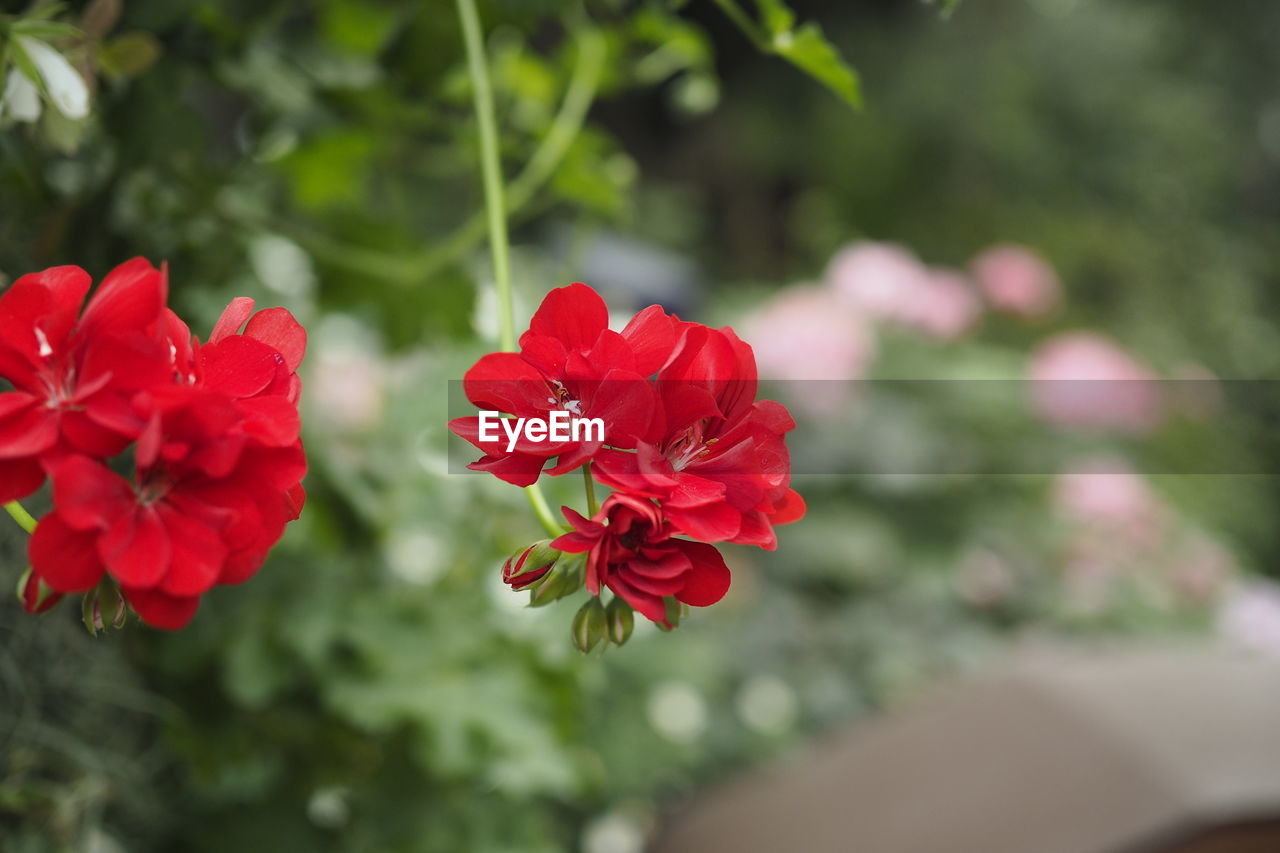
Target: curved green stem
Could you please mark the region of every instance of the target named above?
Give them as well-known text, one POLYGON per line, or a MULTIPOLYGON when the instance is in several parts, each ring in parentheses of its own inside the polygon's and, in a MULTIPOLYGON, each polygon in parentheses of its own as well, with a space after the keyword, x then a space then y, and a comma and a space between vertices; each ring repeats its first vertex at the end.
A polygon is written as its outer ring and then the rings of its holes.
MULTIPOLYGON (((512 352, 516 347, 506 210, 492 91, 482 42, 480 24, 474 0, 455 0, 462 28, 473 92, 473 101, 480 133, 481 164, 493 271, 499 306, 500 347, 512 352)), ((536 483, 525 488, 530 504, 546 531, 554 537, 562 532, 536 483)))
POLYGON ((557 521, 551 508, 538 486, 535 484, 525 489, 530 504, 543 528, 550 536, 557 537, 566 532, 566 527, 557 521))
POLYGON ((591 473, 591 463, 589 460, 582 468, 588 508, 588 517, 592 518, 598 513, 599 509, 594 487, 594 482, 591 473))
POLYGON ((37 525, 36 519, 28 513, 18 501, 15 501, 4 504, 4 508, 15 521, 20 526, 29 534, 33 534, 37 525))
POLYGON ((500 346, 505 351, 515 350, 514 310, 511 285, 509 249, 505 201, 492 90, 483 46, 479 19, 474 0, 455 0, 463 32, 473 95, 474 107, 480 135, 481 166, 494 279, 499 303, 500 346))
MULTIPOLYGON (((606 54, 604 37, 594 28, 582 27, 578 36, 578 57, 565 95, 548 131, 525 166, 509 185, 506 196, 506 210, 508 219, 523 210, 552 176, 581 130, 600 83, 606 54)), ((479 212, 433 246, 415 254, 401 255, 340 242, 329 236, 297 225, 275 223, 272 227, 293 238, 324 262, 363 275, 375 275, 399 286, 421 282, 466 254, 486 236, 486 213, 479 212)))

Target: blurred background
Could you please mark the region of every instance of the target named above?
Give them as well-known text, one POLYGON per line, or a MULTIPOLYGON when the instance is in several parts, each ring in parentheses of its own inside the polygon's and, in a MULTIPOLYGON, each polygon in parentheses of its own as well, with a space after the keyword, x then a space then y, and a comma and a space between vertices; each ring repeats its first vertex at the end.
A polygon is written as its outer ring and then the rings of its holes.
MULTIPOLYGON (((1235 425, 1216 395, 1217 380, 1271 380, 1280 368, 1280 50, 1280 5, 1254 0, 1221 6, 1194 0, 971 0, 950 8, 905 0, 793 0, 799 21, 815 21, 862 77, 863 109, 756 46, 711 2, 496 0, 479 3, 494 79, 513 226, 518 328, 548 289, 579 279, 594 285, 623 317, 654 301, 699 322, 731 324, 755 347, 764 378, 817 381, 776 386, 807 431, 796 470, 821 471, 823 454, 853 451, 843 475, 797 477, 810 514, 782 532, 777 553, 729 548, 733 590, 668 635, 641 625, 627 647, 584 658, 568 642, 573 602, 532 610, 499 579, 502 557, 541 534, 519 490, 482 476, 447 474, 446 387, 497 339, 469 85, 453 4, 383 0, 90 0, 56 11, 81 34, 51 40, 92 85, 89 112, 0 110, 0 283, 53 264, 79 263, 97 277, 135 254, 169 263, 173 304, 199 331, 237 294, 289 307, 311 331, 304 373, 309 506, 253 582, 209 594, 192 626, 172 636, 138 627, 92 639, 71 604, 35 618, 0 596, 0 847, 6 850, 638 851, 697 793, 869 717, 910 704, 942 680, 978 671, 1028 642, 1073 648, 1227 646, 1255 656, 1280 656, 1280 482, 1272 477, 1183 475, 1208 448, 1229 447, 1233 472, 1271 471, 1280 460, 1268 435, 1235 425), (969 380, 949 394, 906 386, 871 405, 858 380, 1082 379, 1135 380, 1122 405, 1077 407, 1027 391, 1026 408, 989 407, 969 380), (1013 475, 996 450, 1016 443, 1029 411, 1072 452, 1057 467, 1013 475), (967 456, 960 476, 902 476, 890 464, 856 477, 857 460, 897 460, 916 473, 961 447, 967 456), (1166 394, 1161 380, 1185 380, 1196 394, 1166 394)), ((0 577, 15 583, 24 566, 24 536, 0 523, 0 577)), ((581 503, 575 480, 546 484, 553 502, 581 503)))

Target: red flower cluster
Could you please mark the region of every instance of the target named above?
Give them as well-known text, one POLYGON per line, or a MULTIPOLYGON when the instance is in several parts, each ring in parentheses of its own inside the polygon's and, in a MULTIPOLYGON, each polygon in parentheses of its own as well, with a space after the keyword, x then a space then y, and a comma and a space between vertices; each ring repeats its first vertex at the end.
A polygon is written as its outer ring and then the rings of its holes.
POLYGON ((175 630, 191 620, 202 594, 216 584, 236 584, 253 575, 286 526, 301 513, 306 462, 299 434, 297 369, 305 351, 306 333, 287 310, 273 307, 254 314, 252 299, 235 299, 224 313, 203 345, 167 306, 167 274, 138 258, 111 271, 81 311, 92 280, 78 267, 57 267, 22 277, 0 296, 0 373, 16 390, 0 394, 0 503, 22 498, 52 479, 54 509, 39 522, 28 549, 33 571, 23 592, 28 610, 45 609, 64 594, 90 591, 108 575, 144 622, 175 630))
MULTIPOLYGON (((713 542, 730 542, 776 548, 775 525, 795 521, 804 515, 804 503, 790 485, 790 461, 783 436, 796 425, 785 408, 776 402, 757 399, 757 372, 752 349, 731 331, 683 321, 654 305, 637 314, 620 333, 609 330, 606 304, 590 287, 577 283, 548 293, 520 341, 520 352, 484 355, 463 377, 466 396, 477 407, 546 423, 557 410, 572 419, 598 419, 604 423, 604 440, 558 441, 482 437, 479 418, 455 418, 449 428, 486 453, 469 466, 517 485, 531 485, 544 472, 556 476, 590 463, 591 477, 614 491, 592 520, 564 508, 573 530, 550 543, 559 551, 588 554, 584 584, 596 596, 604 585, 652 621, 667 623, 667 598, 698 607, 716 603, 729 588, 729 572, 713 542)), ((521 574, 522 587, 535 582, 521 574)))

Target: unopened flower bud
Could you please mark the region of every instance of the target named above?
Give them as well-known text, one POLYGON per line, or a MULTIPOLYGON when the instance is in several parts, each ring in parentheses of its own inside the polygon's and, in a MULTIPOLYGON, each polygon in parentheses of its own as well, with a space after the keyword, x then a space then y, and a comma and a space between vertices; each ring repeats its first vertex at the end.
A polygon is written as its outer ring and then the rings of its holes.
POLYGON ((111 580, 104 578, 97 586, 85 593, 82 599, 82 619, 87 630, 94 636, 110 627, 117 629, 123 627, 128 611, 126 603, 119 589, 111 580))
POLYGON ((598 596, 593 596, 579 610, 575 616, 572 625, 572 637, 574 645, 583 653, 590 652, 606 635, 606 614, 605 609, 598 596))
POLYGON ((673 596, 666 596, 664 600, 665 606, 665 619, 661 622, 655 623, 658 628, 664 631, 670 631, 676 628, 687 611, 686 607, 673 596))
POLYGON ((634 612, 632 606, 618 596, 614 596, 605 609, 607 635, 610 642, 618 646, 625 644, 630 637, 634 627, 634 612))
POLYGON ((529 604, 534 607, 539 607, 564 597, 575 593, 582 588, 584 580, 584 560, 581 555, 566 555, 555 564, 541 581, 531 587, 532 592, 529 604))
POLYGON ((53 590, 35 575, 32 569, 28 568, 21 576, 18 583, 18 595, 26 612, 36 614, 47 611, 62 600, 64 595, 53 590))
POLYGON ((530 545, 511 555, 502 566, 503 580, 515 590, 526 589, 541 580, 550 570, 560 556, 560 552, 549 547, 550 540, 541 540, 530 545))

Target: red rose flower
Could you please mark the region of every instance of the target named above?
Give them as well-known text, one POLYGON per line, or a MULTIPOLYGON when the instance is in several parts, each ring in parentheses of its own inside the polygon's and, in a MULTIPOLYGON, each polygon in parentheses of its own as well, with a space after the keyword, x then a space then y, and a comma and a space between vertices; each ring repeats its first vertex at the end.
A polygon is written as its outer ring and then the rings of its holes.
POLYGON ((648 500, 625 494, 614 494, 607 499, 596 516, 589 520, 567 507, 561 508, 574 530, 552 541, 552 547, 571 553, 587 552, 586 585, 590 593, 597 596, 603 584, 651 621, 662 623, 666 621, 666 596, 692 606, 709 606, 719 601, 730 587, 730 573, 717 549, 709 544, 673 538, 677 531, 658 506, 648 500))

